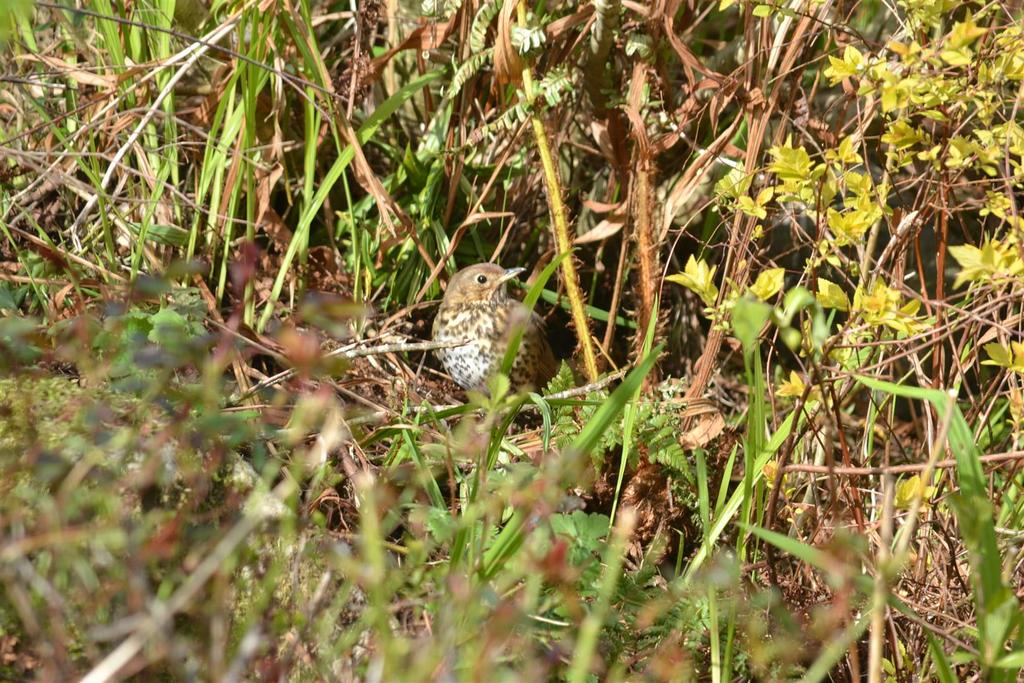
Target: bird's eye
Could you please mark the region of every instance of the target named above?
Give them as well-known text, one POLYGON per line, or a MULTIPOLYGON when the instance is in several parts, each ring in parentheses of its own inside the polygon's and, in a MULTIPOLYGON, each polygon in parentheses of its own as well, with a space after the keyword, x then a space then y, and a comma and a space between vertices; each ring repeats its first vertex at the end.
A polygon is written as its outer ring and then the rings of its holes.
POLYGON ((487 280, 487 276, 483 274, 479 274, 476 278, 476 281, 480 284, 486 284, 487 280))

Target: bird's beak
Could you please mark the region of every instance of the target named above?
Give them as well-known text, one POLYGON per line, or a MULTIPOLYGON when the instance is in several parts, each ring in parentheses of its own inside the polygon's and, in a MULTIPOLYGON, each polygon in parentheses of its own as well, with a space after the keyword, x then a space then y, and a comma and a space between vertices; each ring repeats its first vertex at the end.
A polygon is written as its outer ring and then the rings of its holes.
POLYGON ((513 267, 505 270, 504 274, 499 278, 496 284, 500 285, 516 278, 527 269, 523 267, 513 267))

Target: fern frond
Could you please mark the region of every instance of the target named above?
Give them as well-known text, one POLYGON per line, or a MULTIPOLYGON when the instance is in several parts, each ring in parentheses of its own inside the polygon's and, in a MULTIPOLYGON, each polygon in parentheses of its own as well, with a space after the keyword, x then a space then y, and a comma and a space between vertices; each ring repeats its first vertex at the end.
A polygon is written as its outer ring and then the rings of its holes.
POLYGON ((475 15, 470 31, 469 41, 471 52, 475 54, 483 51, 486 44, 486 34, 490 25, 498 15, 502 4, 496 0, 491 0, 482 5, 475 15))
POLYGON ((572 83, 568 70, 563 67, 557 67, 548 72, 538 83, 538 88, 541 94, 545 99, 549 106, 554 107, 560 103, 564 93, 570 90, 572 83))
POLYGON ((454 75, 450 86, 445 95, 448 99, 453 98, 459 93, 466 82, 486 64, 490 62, 493 54, 493 48, 487 48, 483 51, 472 55, 458 67, 454 75))
POLYGON ((464 0, 421 0, 421 15, 436 19, 440 19, 450 17, 456 13, 461 7, 464 0))
POLYGON ((527 119, 530 113, 530 108, 520 100, 521 103, 507 110, 497 119, 481 127, 474 130, 469 137, 465 146, 470 147, 477 145, 485 139, 489 134, 498 129, 510 130, 527 119))

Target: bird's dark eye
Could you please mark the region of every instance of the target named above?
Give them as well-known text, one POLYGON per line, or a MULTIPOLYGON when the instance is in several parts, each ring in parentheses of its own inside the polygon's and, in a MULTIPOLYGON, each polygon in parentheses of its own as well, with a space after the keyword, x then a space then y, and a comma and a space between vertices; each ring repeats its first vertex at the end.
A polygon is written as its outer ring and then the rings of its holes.
POLYGON ((487 280, 487 276, 483 274, 479 274, 476 278, 476 281, 480 284, 486 284, 487 280))

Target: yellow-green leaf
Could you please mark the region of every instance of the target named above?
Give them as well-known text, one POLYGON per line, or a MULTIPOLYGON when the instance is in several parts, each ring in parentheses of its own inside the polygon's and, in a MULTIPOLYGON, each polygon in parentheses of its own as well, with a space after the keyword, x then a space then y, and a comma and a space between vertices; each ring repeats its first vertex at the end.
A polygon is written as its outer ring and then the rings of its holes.
POLYGON ((899 334, 910 335, 921 333, 926 329, 925 323, 914 316, 920 302, 912 302, 901 306, 901 297, 898 291, 889 287, 879 279, 868 292, 859 286, 854 294, 851 312, 859 313, 867 324, 875 326, 884 326, 899 334))
POLYGON ((844 50, 843 58, 841 59, 829 55, 830 66, 826 68, 824 74, 830 81, 831 85, 835 85, 845 79, 859 74, 863 69, 866 63, 863 55, 853 45, 847 45, 844 50))
POLYGON ((781 384, 776 391, 777 395, 783 397, 798 398, 802 396, 806 386, 801 377, 795 371, 791 371, 788 379, 781 384))
POLYGON ((1012 353, 1009 347, 1005 347, 997 343, 989 343, 983 347, 988 356, 988 360, 982 361, 982 365, 992 365, 1007 368, 1011 367, 1012 363, 1012 353))
POLYGON ((964 20, 960 22, 955 23, 953 28, 949 34, 949 45, 954 49, 963 48, 969 46, 978 38, 987 34, 987 29, 978 26, 974 21, 972 13, 968 12, 964 20))
POLYGON ((897 509, 909 509, 916 498, 920 497, 926 507, 929 503, 929 499, 935 494, 936 488, 933 486, 925 486, 919 475, 913 475, 897 484, 894 500, 894 504, 897 509))
POLYGON ((1008 347, 997 343, 987 344, 983 347, 990 359, 981 362, 984 365, 991 365, 1005 368, 1024 375, 1024 343, 1018 342, 1011 342, 1008 347))
POLYGON ((715 184, 715 190, 717 197, 734 200, 746 194, 754 178, 754 174, 746 174, 742 168, 733 168, 715 184))
POLYGON ((750 287, 750 291, 760 300, 765 301, 772 297, 780 291, 784 284, 785 270, 782 268, 774 268, 763 271, 759 274, 754 284, 750 287))
POLYGON ((688 260, 683 272, 667 276, 667 280, 681 285, 697 294, 708 307, 714 306, 718 296, 718 290, 714 282, 714 277, 717 267, 712 267, 702 259, 697 261, 692 254, 688 260))
POLYGON ((842 311, 848 311, 850 307, 850 301, 845 291, 838 285, 824 278, 818 277, 818 290, 816 298, 822 307, 835 309, 842 311))
POLYGON ((954 287, 958 288, 967 282, 988 282, 999 278, 1014 277, 1024 274, 1024 262, 1014 244, 990 238, 981 248, 970 245, 956 245, 949 247, 949 252, 962 268, 954 282, 954 287))
POLYGON ((844 165, 854 165, 862 163, 862 158, 856 150, 854 137, 848 136, 842 140, 837 148, 826 152, 826 158, 844 165))
POLYGON ((974 53, 970 48, 962 47, 962 48, 942 50, 939 57, 950 66, 959 67, 970 65, 974 62, 974 53))
POLYGON ((835 237, 839 247, 859 242, 872 224, 874 217, 873 212, 856 209, 841 212, 829 207, 827 214, 827 222, 835 237))
POLYGON ((748 196, 743 196, 738 198, 736 206, 743 213, 748 216, 755 217, 759 219, 765 219, 767 216, 767 212, 765 208, 757 205, 753 199, 748 196))
POLYGON ((769 166, 769 170, 777 175, 782 183, 783 193, 798 193, 803 187, 811 182, 815 174, 815 170, 809 155, 803 147, 792 147, 788 138, 784 145, 772 147, 769 151, 774 160, 769 166))

